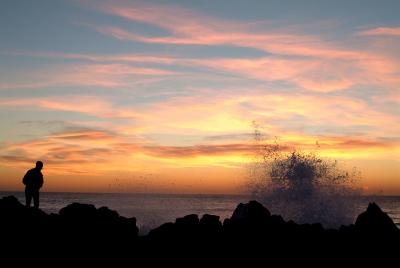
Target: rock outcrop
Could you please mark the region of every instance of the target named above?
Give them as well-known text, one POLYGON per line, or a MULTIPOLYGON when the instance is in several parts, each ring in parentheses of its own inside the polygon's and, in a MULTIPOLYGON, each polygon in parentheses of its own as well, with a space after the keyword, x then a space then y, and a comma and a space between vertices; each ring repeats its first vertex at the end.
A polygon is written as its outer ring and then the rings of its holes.
MULTIPOLYGON (((271 214, 263 205, 256 201, 251 201, 245 204, 239 204, 230 218, 221 223, 219 216, 206 214, 199 219, 199 215, 191 214, 178 219, 174 222, 166 223, 152 230, 145 236, 139 236, 135 218, 123 218, 116 212, 105 207, 97 208, 89 204, 74 203, 62 208, 58 214, 47 214, 41 210, 25 207, 13 196, 0 198, 0 229, 2 245, 12 252, 20 250, 27 245, 33 247, 32 254, 39 254, 44 251, 68 260, 65 253, 74 258, 83 258, 91 262, 102 263, 103 259, 121 260, 138 259, 157 262, 161 258, 169 261, 185 258, 217 258, 221 260, 228 260, 232 257, 245 260, 254 260, 277 259, 284 255, 308 262, 316 256, 328 258, 335 256, 335 260, 351 257, 357 259, 367 253, 376 257, 383 256, 392 250, 400 252, 400 231, 389 216, 381 210, 376 203, 369 204, 367 210, 359 215, 354 225, 344 226, 337 230, 326 229, 320 224, 297 224, 292 221, 286 221, 280 216, 271 214), (361 256, 355 253, 362 252, 361 256)), ((280 261, 290 260, 284 258, 280 261)))
POLYGON ((394 223, 392 219, 384 212, 381 209, 376 203, 370 203, 366 211, 360 214, 357 218, 355 224, 355 229, 359 234, 362 239, 371 240, 400 241, 400 231, 394 223))

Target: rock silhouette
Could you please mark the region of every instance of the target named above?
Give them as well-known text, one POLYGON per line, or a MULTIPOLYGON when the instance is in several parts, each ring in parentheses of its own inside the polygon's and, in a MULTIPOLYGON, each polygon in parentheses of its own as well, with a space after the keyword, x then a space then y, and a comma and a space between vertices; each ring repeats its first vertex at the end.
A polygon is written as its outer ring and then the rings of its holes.
POLYGON ((380 209, 380 207, 375 203, 370 203, 366 211, 360 214, 357 218, 355 224, 356 230, 361 233, 360 236, 366 239, 371 239, 378 240, 378 239, 390 241, 400 241, 400 235, 399 230, 390 217, 380 209))
POLYGON ((273 215, 261 204, 256 201, 251 201, 245 204, 239 204, 230 218, 221 223, 219 216, 206 214, 199 219, 199 215, 193 214, 178 218, 174 222, 166 223, 150 231, 148 235, 139 236, 135 218, 124 218, 116 212, 105 207, 97 208, 93 205, 74 203, 62 208, 58 214, 48 214, 38 209, 25 207, 13 196, 0 198, 0 226, 2 245, 6 245, 2 252, 19 252, 26 241, 34 241, 24 256, 46 253, 69 261, 80 259, 93 263, 101 263, 105 260, 114 262, 132 260, 156 263, 161 257, 167 263, 174 264, 186 258, 230 260, 233 264, 246 259, 248 264, 252 261, 279 260, 284 263, 293 260, 283 256, 296 256, 298 262, 312 263, 316 261, 315 256, 330 258, 335 255, 334 261, 339 261, 340 257, 357 259, 372 251, 374 257, 387 256, 388 252, 397 252, 400 248, 400 231, 389 216, 381 210, 376 203, 369 204, 367 210, 359 215, 354 225, 343 226, 339 229, 326 229, 320 224, 297 224, 292 221, 286 221, 277 215, 273 215))

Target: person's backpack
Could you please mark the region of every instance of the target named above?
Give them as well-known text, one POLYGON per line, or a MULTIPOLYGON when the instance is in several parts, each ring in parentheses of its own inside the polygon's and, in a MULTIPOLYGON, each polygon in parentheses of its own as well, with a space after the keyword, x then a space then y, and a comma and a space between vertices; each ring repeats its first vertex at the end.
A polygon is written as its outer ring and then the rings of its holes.
POLYGON ((29 180, 30 175, 30 171, 28 171, 23 178, 22 181, 24 185, 28 185, 27 184, 29 180))

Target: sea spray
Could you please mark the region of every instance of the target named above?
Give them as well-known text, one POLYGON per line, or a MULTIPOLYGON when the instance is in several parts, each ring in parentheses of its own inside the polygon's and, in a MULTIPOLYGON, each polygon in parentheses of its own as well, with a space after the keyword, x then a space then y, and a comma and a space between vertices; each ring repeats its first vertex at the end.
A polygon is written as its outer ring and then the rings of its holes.
POLYGON ((260 201, 275 214, 280 214, 287 220, 293 220, 299 223, 322 223, 325 228, 336 228, 342 225, 353 223, 356 212, 354 198, 359 192, 355 186, 360 174, 356 169, 348 171, 340 167, 338 161, 320 157, 316 152, 303 152, 275 143, 258 146, 258 160, 252 164, 249 185, 253 197, 260 201))

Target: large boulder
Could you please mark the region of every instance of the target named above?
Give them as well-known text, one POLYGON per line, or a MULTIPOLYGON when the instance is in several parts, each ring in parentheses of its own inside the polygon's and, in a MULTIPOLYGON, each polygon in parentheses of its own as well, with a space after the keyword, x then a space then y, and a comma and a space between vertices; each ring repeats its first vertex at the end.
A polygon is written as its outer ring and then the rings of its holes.
POLYGON ((147 237, 154 245, 159 243, 164 244, 179 244, 181 245, 190 243, 195 244, 199 236, 199 219, 197 214, 191 214, 180 218, 177 218, 174 223, 171 222, 165 223, 158 227, 150 231, 147 237))
POLYGON ((234 211, 231 217, 224 220, 223 227, 223 233, 224 237, 226 237, 230 244, 241 244, 245 242, 245 241, 249 242, 255 240, 261 240, 265 238, 271 231, 270 225, 271 216, 270 212, 263 205, 256 201, 251 201, 245 204, 241 203, 239 204, 234 211))
POLYGON ((176 229, 174 223, 170 222, 167 222, 149 231, 148 236, 147 234, 146 238, 151 240, 154 244, 154 241, 170 239, 173 239, 175 235, 175 231, 176 229))
POLYGON ((12 211, 20 210, 24 208, 24 205, 20 203, 18 199, 14 196, 6 196, 0 199, 0 210, 1 212, 12 211))
POLYGON ((195 226, 199 224, 199 219, 197 214, 189 214, 191 215, 187 215, 181 218, 177 218, 175 222, 175 224, 179 226, 186 227, 195 226))
POLYGON ((71 235, 81 235, 86 237, 95 238, 100 237, 110 239, 121 239, 125 240, 125 237, 131 239, 138 235, 138 229, 136 225, 136 218, 126 218, 121 216, 115 211, 111 210, 107 207, 103 207, 96 209, 94 205, 88 204, 73 203, 61 209, 59 213, 60 217, 60 222, 64 230, 71 235))
POLYGON ((231 222, 234 222, 247 224, 264 223, 270 218, 271 214, 267 208, 266 208, 260 203, 256 201, 253 200, 245 204, 241 203, 240 203, 234 211, 230 219, 231 222))
POLYGON ((69 220, 80 221, 80 222, 85 221, 91 221, 95 220, 97 215, 97 211, 94 205, 88 204, 72 203, 63 208, 59 211, 59 215, 64 218, 69 220))
POLYGON ((220 217, 216 215, 204 214, 201 219, 200 221, 200 225, 203 229, 219 231, 222 227, 222 225, 219 219, 220 219, 220 217))
POLYGON ((16 197, 12 196, 7 196, 0 199, 0 215, 1 219, 0 224, 2 225, 15 221, 19 221, 25 216, 26 212, 26 207, 22 204, 20 203, 16 197))
POLYGON ((12 196, 7 196, 0 199, 0 218, 2 219, 0 222, 2 224, 10 223, 15 223, 21 225, 28 225, 34 223, 32 222, 41 221, 46 218, 47 214, 41 210, 31 207, 27 207, 21 203, 19 201, 16 197, 12 196))
POLYGON ((360 214, 357 218, 355 225, 355 230, 362 235, 363 239, 386 240, 399 240, 400 236, 400 231, 395 224, 391 218, 384 212, 381 209, 376 203, 370 203, 366 211, 360 214))

